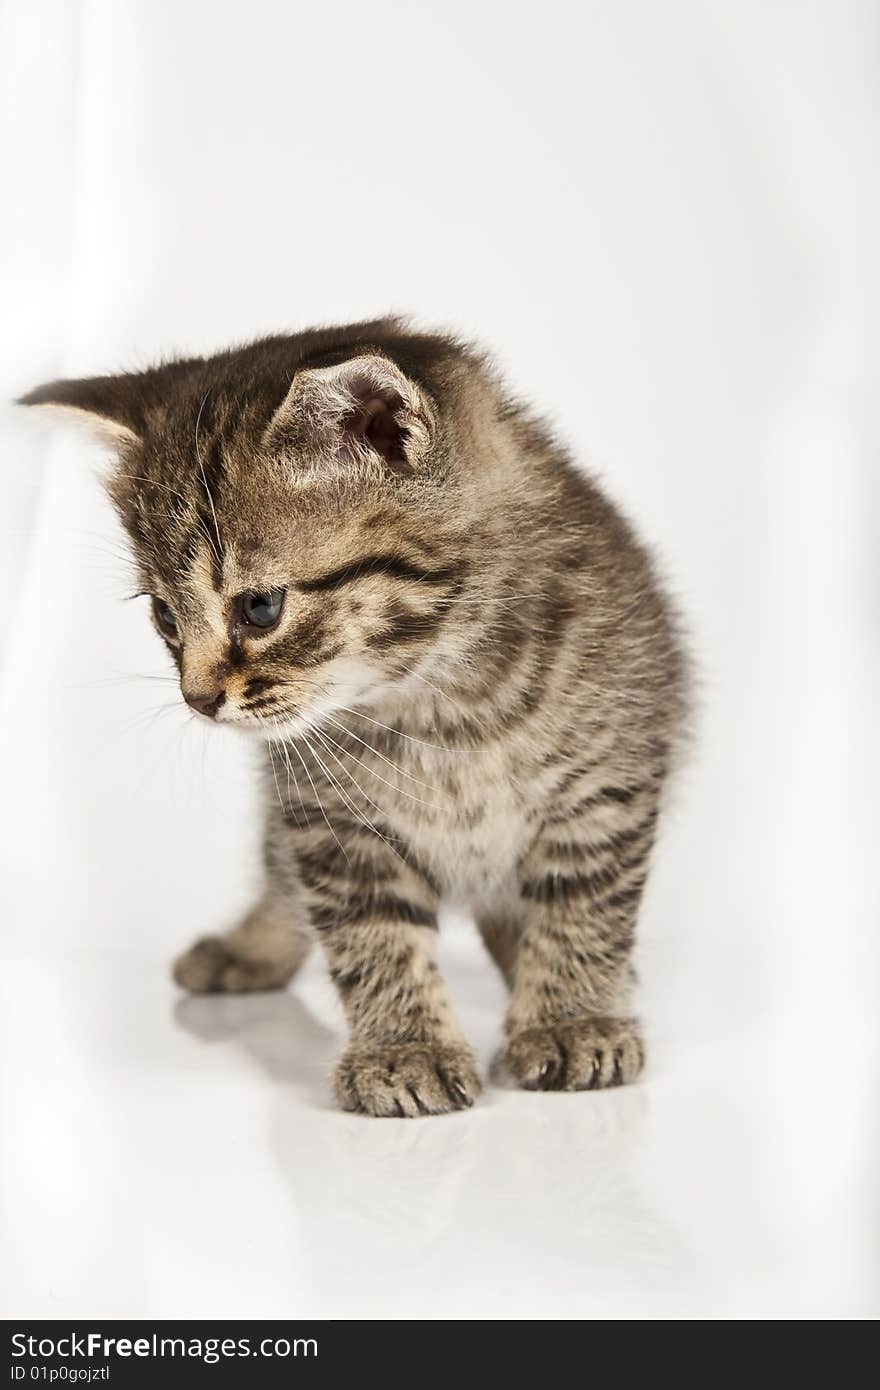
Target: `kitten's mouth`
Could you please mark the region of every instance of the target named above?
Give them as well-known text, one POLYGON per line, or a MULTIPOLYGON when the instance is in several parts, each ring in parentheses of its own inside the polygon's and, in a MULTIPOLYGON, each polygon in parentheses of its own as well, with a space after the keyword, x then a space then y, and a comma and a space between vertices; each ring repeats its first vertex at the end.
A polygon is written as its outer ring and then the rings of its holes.
POLYGON ((211 715, 201 715, 205 719, 219 727, 247 736, 271 742, 308 735, 315 727, 323 715, 338 706, 330 705, 320 708, 295 705, 267 706, 258 710, 226 705, 211 715))
POLYGON ((286 735, 295 731, 298 724, 308 727, 301 710, 297 707, 267 707, 257 710, 227 706, 211 717, 211 722, 223 728, 270 739, 286 735))

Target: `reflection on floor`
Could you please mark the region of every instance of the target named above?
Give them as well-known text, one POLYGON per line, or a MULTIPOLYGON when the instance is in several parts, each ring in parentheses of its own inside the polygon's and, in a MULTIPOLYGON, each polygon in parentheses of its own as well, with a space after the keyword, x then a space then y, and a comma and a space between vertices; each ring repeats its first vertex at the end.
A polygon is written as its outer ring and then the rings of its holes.
MULTIPOLYGON (((768 1037, 656 1044, 651 1072, 643 1084, 602 1094, 534 1096, 490 1086, 473 1112, 435 1119, 381 1122, 335 1112, 327 1080, 341 1037, 340 1017, 318 961, 311 962, 291 993, 184 999, 168 985, 163 962, 120 954, 8 959, 1 973, 7 1023, 3 1187, 7 1196, 5 1316, 566 1318, 860 1316, 877 1285, 851 1232, 806 1200, 811 1186, 792 1147, 792 1116, 767 1057, 768 1037)), ((449 947, 448 972, 461 1019, 487 1066, 497 1043, 503 993, 469 938, 449 947)))

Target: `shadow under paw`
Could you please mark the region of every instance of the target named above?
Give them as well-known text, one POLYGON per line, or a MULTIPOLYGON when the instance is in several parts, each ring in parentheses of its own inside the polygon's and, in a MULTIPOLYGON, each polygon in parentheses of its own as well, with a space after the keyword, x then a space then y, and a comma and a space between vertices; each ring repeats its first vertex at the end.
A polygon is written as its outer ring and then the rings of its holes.
POLYGON ((336 1070, 335 1085, 337 1099, 342 1109, 383 1117, 411 1117, 446 1113, 471 1107, 481 1088, 472 1053, 465 1047, 445 1046, 426 1043, 410 1043, 375 1047, 353 1046, 346 1051, 336 1070))
POLYGON ((592 1016, 574 1020, 566 1020, 526 1029, 512 1034, 503 1059, 517 1085, 529 1090, 570 1091, 601 1089, 631 1082, 640 1074, 644 1063, 644 1052, 637 1023, 631 1019, 592 1016))
POLYGON ((286 962, 282 968, 278 963, 248 959, 235 951, 221 936, 202 938, 174 962, 172 972, 175 982, 183 988, 197 994, 221 992, 236 993, 284 988, 292 974, 286 962))

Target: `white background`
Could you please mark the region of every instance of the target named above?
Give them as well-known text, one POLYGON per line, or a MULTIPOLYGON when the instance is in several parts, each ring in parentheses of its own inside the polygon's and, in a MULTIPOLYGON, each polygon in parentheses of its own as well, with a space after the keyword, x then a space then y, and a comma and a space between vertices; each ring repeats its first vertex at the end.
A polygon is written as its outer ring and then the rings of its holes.
MULTIPOLYGON (((491 1089, 474 1113, 398 1124, 336 1115, 326 1079, 341 1038, 339 1015, 317 961, 289 995, 180 1003, 167 977, 167 960, 195 935, 230 923, 252 893, 259 853, 247 747, 184 719, 141 604, 127 604, 121 540, 95 478, 100 457, 85 441, 9 409, 3 417, 1 774, 3 1311, 7 1316, 860 1317, 877 1316, 878 988, 876 816, 877 536, 880 18, 876 4, 613 0, 597 3, 210 3, 206 0, 4 0, 0 13, 3 116, 2 395, 7 399, 45 377, 122 368, 271 331, 401 310, 492 344, 516 387, 547 411, 655 542, 688 616, 702 679, 697 749, 667 822, 645 911, 641 970, 653 1063, 643 1085, 601 1096, 528 1096, 491 1089)), ((466 923, 453 921, 442 945, 460 1014, 486 1060, 497 1044, 503 996, 466 923)))

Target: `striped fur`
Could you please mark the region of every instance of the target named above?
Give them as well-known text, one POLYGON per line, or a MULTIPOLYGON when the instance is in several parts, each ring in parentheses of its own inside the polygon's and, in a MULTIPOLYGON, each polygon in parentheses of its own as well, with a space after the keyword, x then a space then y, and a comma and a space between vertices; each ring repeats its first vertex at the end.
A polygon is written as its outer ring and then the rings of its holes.
POLYGON ((632 944, 664 787, 686 712, 685 668, 674 622, 647 554, 613 505, 502 387, 484 357, 450 338, 413 333, 391 320, 268 340, 210 358, 176 362, 136 376, 51 384, 27 400, 89 412, 115 433, 120 460, 110 491, 131 538, 145 590, 171 607, 179 630, 168 642, 186 694, 206 691, 218 702, 216 721, 251 730, 265 740, 266 884, 259 906, 226 937, 201 939, 174 966, 177 982, 194 991, 278 988, 289 982, 315 939, 320 942, 350 1022, 350 1041, 335 1078, 341 1106, 382 1116, 439 1113, 471 1104, 480 1087, 471 1049, 456 1024, 435 960, 437 903, 448 893, 470 901, 487 947, 510 987, 505 1061, 516 1082, 531 1089, 590 1089, 632 1080, 642 1066, 642 1042, 630 1005, 632 944), (270 633, 249 632, 236 619, 242 593, 286 590, 281 619, 270 633))

